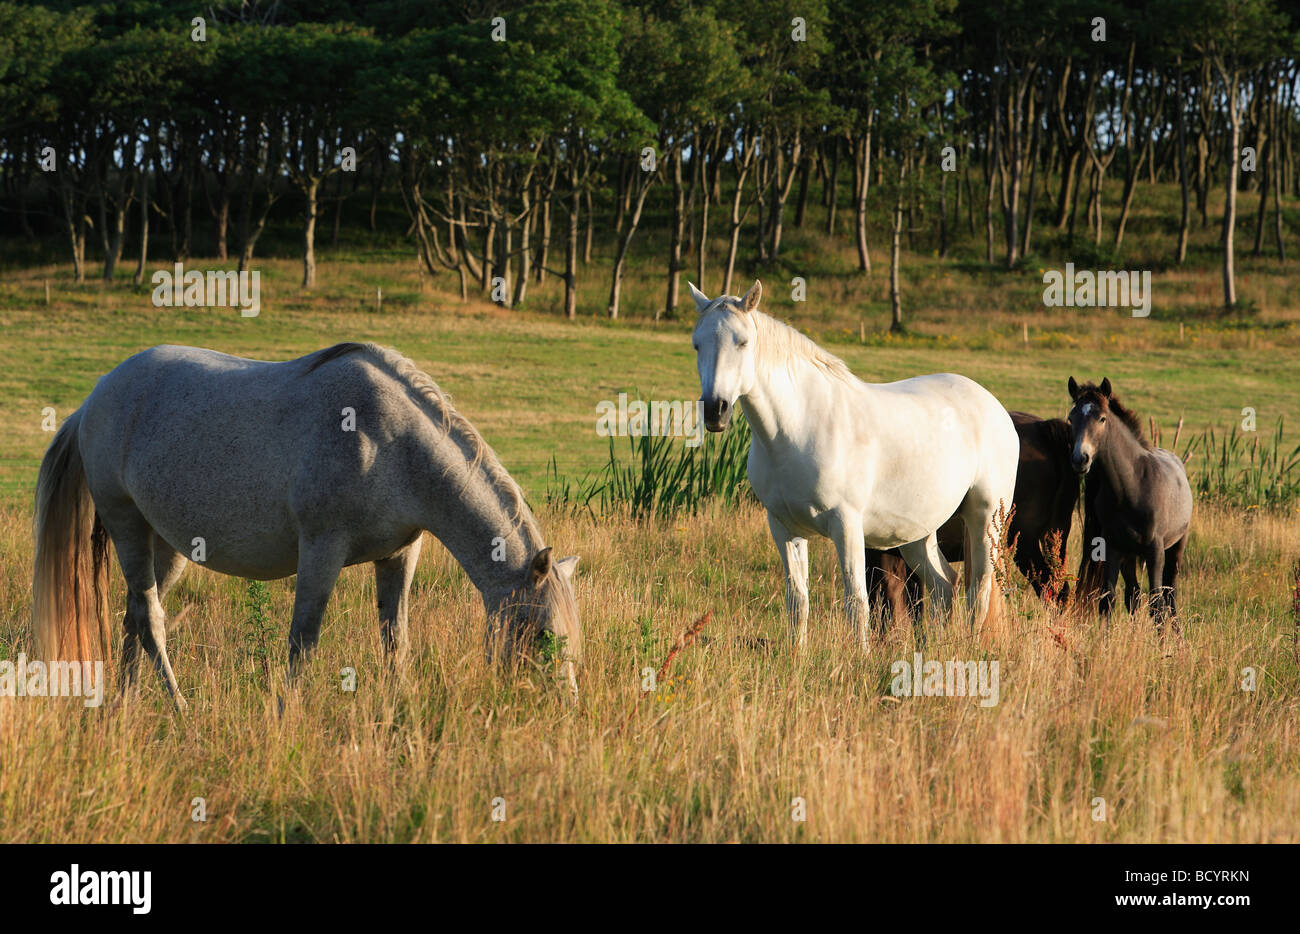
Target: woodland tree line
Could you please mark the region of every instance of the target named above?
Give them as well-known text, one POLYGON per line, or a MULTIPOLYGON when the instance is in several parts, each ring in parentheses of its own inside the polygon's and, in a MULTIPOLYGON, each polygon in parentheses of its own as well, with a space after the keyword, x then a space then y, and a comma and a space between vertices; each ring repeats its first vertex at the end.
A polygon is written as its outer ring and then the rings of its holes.
POLYGON ((1012 268, 1032 249, 1035 216, 1047 218, 1073 244, 1121 252, 1130 212, 1147 184, 1178 183, 1182 209, 1168 236, 1171 263, 1185 262, 1190 229, 1211 224, 1208 201, 1216 185, 1227 196, 1220 234, 1226 305, 1233 305, 1234 228, 1253 234, 1253 252, 1286 253, 1282 198, 1300 189, 1296 48, 1300 4, 1263 0, 1155 0, 1146 4, 1071 0, 798 0, 784 4, 746 0, 547 0, 543 2, 247 2, 198 4, 163 2, 0 4, 0 214, 5 238, 61 236, 77 282, 90 275, 88 243, 108 280, 123 262, 135 262, 137 284, 151 255, 185 261, 204 226, 218 260, 249 266, 273 208, 290 204, 301 223, 304 288, 315 285, 318 223, 325 214, 337 230, 343 200, 368 201, 371 230, 382 193, 399 191, 411 240, 424 272, 457 278, 462 296, 479 291, 513 307, 549 275, 564 280, 566 315, 575 316, 580 276, 609 279, 608 315, 618 316, 622 278, 650 197, 664 206, 669 219, 663 313, 674 313, 683 272, 731 291, 739 251, 761 264, 780 256, 785 227, 805 225, 810 196, 823 198, 826 232, 851 238, 863 273, 888 256, 897 323, 900 249, 921 236, 945 257, 957 233, 984 238, 986 262, 1012 268), (611 267, 590 264, 595 229, 615 243, 611 267), (869 237, 868 210, 891 218, 884 243, 869 237))

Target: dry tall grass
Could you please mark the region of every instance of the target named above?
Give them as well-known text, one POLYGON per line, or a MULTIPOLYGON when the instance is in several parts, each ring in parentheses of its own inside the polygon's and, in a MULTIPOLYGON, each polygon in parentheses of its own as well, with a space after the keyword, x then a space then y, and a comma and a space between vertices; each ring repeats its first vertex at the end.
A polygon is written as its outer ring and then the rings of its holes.
MULTIPOLYGON (((1182 597, 1184 642, 1158 640, 1147 621, 1119 614, 1109 624, 1051 616, 1014 574, 1007 631, 986 654, 961 626, 929 627, 926 659, 997 659, 1001 703, 984 709, 975 698, 890 697, 890 663, 915 651, 911 632, 890 632, 864 656, 856 651, 839 611, 839 582, 830 545, 814 542, 810 649, 797 659, 786 649, 779 563, 758 510, 748 506, 666 524, 541 516, 552 545, 584 556, 579 578, 587 657, 581 705, 571 709, 540 670, 492 671, 481 660, 482 607, 476 594, 445 551, 427 548, 412 593, 412 657, 400 677, 386 670, 367 568, 347 570, 328 613, 321 646, 299 691, 276 716, 292 585, 270 584, 270 617, 276 626, 269 679, 261 664, 244 582, 192 568, 169 599, 169 613, 189 608, 171 640, 173 661, 192 708, 178 718, 150 672, 141 695, 124 708, 85 709, 78 700, 0 699, 0 833, 5 841, 1295 841, 1300 838, 1300 709, 1289 572, 1300 546, 1294 521, 1201 509, 1196 519, 1182 597), (620 735, 646 667, 656 667, 685 625, 712 609, 709 627, 675 661, 670 682, 642 700, 620 735), (342 668, 357 670, 356 691, 341 690, 342 668), (1246 666, 1259 674, 1254 693, 1239 686, 1246 666), (206 799, 207 822, 191 820, 195 797, 206 799), (804 799, 806 821, 793 820, 794 798, 804 799), (1094 821, 1097 797, 1105 800, 1106 820, 1094 821)), ((30 512, 8 507, 0 512, 0 651, 8 659, 24 647, 31 572, 30 512)), ((122 582, 114 579, 114 612, 122 610, 122 582)))

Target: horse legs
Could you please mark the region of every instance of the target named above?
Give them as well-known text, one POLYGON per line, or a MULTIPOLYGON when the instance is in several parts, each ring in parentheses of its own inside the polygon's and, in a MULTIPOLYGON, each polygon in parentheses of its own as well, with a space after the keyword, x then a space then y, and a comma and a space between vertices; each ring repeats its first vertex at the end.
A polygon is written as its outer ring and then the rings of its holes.
POLYGON ((1147 562, 1149 592, 1148 597, 1150 614, 1158 630, 1163 625, 1165 610, 1164 592, 1163 587, 1165 550, 1157 543, 1152 545, 1146 558, 1147 562))
POLYGON ((1118 556, 1111 554, 1107 558, 1102 566, 1102 588, 1098 603, 1098 610, 1103 619, 1109 617, 1115 598, 1115 591, 1120 571, 1120 560, 1118 556))
POLYGON ((1137 559, 1136 555, 1126 555, 1118 560, 1121 574, 1125 582, 1125 602, 1126 608, 1130 615, 1136 614, 1140 598, 1140 586, 1138 578, 1137 559))
POLYGON ((166 541, 156 534, 152 537, 154 573, 159 600, 163 600, 178 580, 188 563, 188 559, 182 554, 171 547, 166 541))
POLYGON ((876 633, 883 636, 886 630, 887 608, 889 618, 893 617, 893 601, 890 594, 892 582, 892 576, 885 566, 889 558, 888 552, 864 546, 864 560, 865 576, 869 602, 875 609, 872 619, 876 633))
POLYGON ((1181 631, 1177 618, 1176 593, 1176 581, 1181 562, 1182 554, 1186 545, 1187 537, 1185 535, 1166 550, 1164 558, 1165 562, 1162 582, 1169 618, 1176 633, 1181 631))
POLYGON ((961 511, 967 530, 967 567, 968 571, 967 590, 967 599, 972 629, 982 625, 988 616, 994 583, 993 566, 995 545, 990 541, 994 511, 980 504, 968 501, 961 511))
POLYGON ((902 625, 911 617, 913 604, 919 604, 919 594, 913 595, 918 584, 895 549, 884 551, 866 548, 866 575, 869 601, 878 609, 874 617, 878 622, 877 631, 884 635, 886 615, 897 625, 902 625))
POLYGON ((1008 541, 1014 541, 1015 547, 1012 557, 1017 568, 1030 584, 1037 597, 1046 601, 1050 598, 1044 596, 1045 586, 1048 581, 1048 570, 1043 548, 1044 542, 1042 529, 1021 521, 1019 515, 1013 517, 1012 523, 1009 529, 1008 541))
MULTIPOLYGON (((1062 578, 1066 575, 1069 528, 1068 516, 1064 530, 1060 529, 1052 530, 1058 534, 1056 544, 1055 562, 1062 578)), ((1057 606, 1063 607, 1068 604, 1070 596, 1070 585, 1067 579, 1060 582, 1060 589, 1056 594, 1054 600, 1057 606)), ((1052 572, 1046 571, 1049 576, 1052 572)))
POLYGON ((786 607, 791 636, 797 650, 803 648, 806 642, 808 624, 809 604, 807 583, 808 579, 808 551, 806 539, 791 534, 780 521, 769 512, 768 519, 770 532, 784 565, 786 576, 786 607))
POLYGON ((289 637, 289 681, 294 680, 304 658, 317 643, 324 612, 346 558, 346 545, 342 541, 331 538, 300 539, 294 608, 289 637))
POLYGON ((956 583, 956 573, 938 549, 937 533, 931 533, 927 538, 900 546, 899 550, 909 567, 920 575, 932 607, 937 614, 945 615, 950 611, 956 583))
POLYGON ((409 591, 422 546, 422 535, 410 544, 387 558, 374 562, 376 581, 377 602, 383 642, 390 661, 397 664, 405 657, 409 643, 407 631, 409 591))
POLYGON ((865 544, 862 531, 862 518, 860 513, 844 511, 834 513, 831 518, 830 533, 838 554, 843 578, 845 601, 845 610, 851 629, 856 632, 860 647, 865 650, 868 646, 869 610, 870 603, 866 587, 865 544))
MULTIPOLYGON (((1043 531, 1047 541, 1054 543, 1056 551, 1054 558, 1061 577, 1060 589, 1056 596, 1057 606, 1064 607, 1069 603, 1071 588, 1067 576, 1068 544, 1073 523, 1073 514, 1079 499, 1079 483, 1077 477, 1069 470, 1059 479, 1057 493, 1054 501, 1052 522, 1043 531)), ((1083 546, 1086 553, 1087 544, 1086 539, 1083 546)))
POLYGON ((902 595, 904 608, 911 616, 914 622, 919 622, 924 613, 924 593, 921 578, 908 568, 900 553, 898 560, 898 572, 904 582, 902 595))
POLYGON ((1095 600, 1099 600, 1104 581, 1106 564, 1105 560, 1106 544, 1102 535, 1095 502, 1099 485, 1095 479, 1085 482, 1081 553, 1075 590, 1076 602, 1086 601, 1090 604, 1095 600))
POLYGON ((1027 548, 1022 541, 1017 547, 1015 555, 1015 563, 1030 584, 1037 597, 1045 602, 1050 602, 1051 595, 1047 594, 1046 585, 1048 578, 1048 571, 1046 563, 1038 546, 1027 548))
MULTIPOLYGON (((142 646, 153 662, 176 707, 183 711, 187 705, 180 691, 167 653, 165 616, 160 599, 156 571, 155 534, 138 511, 130 505, 101 511, 101 519, 113 542, 127 586, 127 602, 119 683, 124 694, 134 684, 138 671, 139 650, 142 646)), ((170 557, 164 560, 170 566, 170 557)))

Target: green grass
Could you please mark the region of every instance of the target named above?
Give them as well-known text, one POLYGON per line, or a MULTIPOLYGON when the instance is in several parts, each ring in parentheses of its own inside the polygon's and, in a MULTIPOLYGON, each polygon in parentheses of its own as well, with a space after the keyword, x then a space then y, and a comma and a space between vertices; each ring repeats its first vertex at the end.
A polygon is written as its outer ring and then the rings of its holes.
MULTIPOLYGON (((261 316, 250 320, 220 309, 158 310, 116 290, 90 286, 60 294, 55 309, 13 308, 0 312, 6 366, 0 369, 0 396, 5 400, 6 430, 0 434, 0 496, 12 501, 30 498, 40 457, 51 436, 41 430, 42 409, 53 406, 60 420, 82 403, 97 378, 133 352, 162 342, 189 343, 247 356, 286 360, 340 340, 372 340, 399 348, 433 376, 494 447, 535 503, 544 498, 548 469, 576 482, 608 461, 608 442, 596 432, 598 402, 616 400, 621 391, 646 399, 689 400, 700 394, 687 321, 613 326, 587 319, 574 323, 476 305, 468 313, 441 297, 430 297, 415 310, 377 314, 347 309, 347 285, 321 289, 304 308, 289 308, 272 296, 261 316)), ((1222 436, 1240 423, 1243 406, 1254 407, 1261 426, 1300 409, 1300 382, 1294 378, 1294 347, 1268 343, 1252 349, 1234 335, 1187 329, 1180 344, 1176 325, 1095 312, 1072 331, 1031 328, 1027 347, 1017 326, 984 327, 975 319, 947 339, 880 336, 864 346, 856 334, 807 327, 866 381, 887 381, 927 372, 958 371, 984 384, 1009 407, 1047 416, 1068 411, 1067 378, 1110 379, 1123 399, 1143 416, 1153 416, 1169 438, 1179 417, 1186 420, 1185 438, 1209 427, 1222 436)), ((289 272, 287 268, 262 286, 274 296, 289 272)))
MULTIPOLYGON (((121 282, 70 287, 67 268, 0 261, 0 394, 6 414, 0 452, 0 659, 26 649, 30 606, 32 489, 43 448, 42 408, 67 416, 108 369, 132 352, 165 341, 286 360, 341 340, 375 340, 406 352, 447 390, 523 485, 557 554, 578 553, 585 659, 580 707, 568 708, 537 669, 495 670, 483 663, 481 599, 444 549, 427 546, 411 592, 412 659, 402 672, 390 672, 381 652, 370 569, 346 569, 327 613, 321 646, 281 719, 276 706, 294 585, 283 580, 256 586, 191 567, 168 598, 170 652, 191 713, 179 719, 148 671, 140 700, 118 711, 0 700, 0 823, 10 841, 1080 841, 1296 841, 1300 819, 1295 696, 1300 687, 1292 586, 1300 544, 1293 493, 1296 438, 1276 426, 1300 424, 1299 311, 1287 266, 1243 255, 1238 283, 1250 313, 1219 312, 1213 224, 1194 230, 1189 269, 1169 268, 1171 187, 1141 188, 1122 257, 1124 268, 1154 268, 1158 300, 1149 320, 1118 312, 1042 308, 1040 265, 1056 268, 1072 255, 1040 215, 1033 256, 1012 273, 984 266, 982 241, 967 237, 941 262, 923 236, 904 259, 906 334, 889 335, 885 275, 857 275, 845 237, 826 238, 815 209, 803 231, 788 229, 785 256, 762 269, 741 255, 742 282, 763 278, 766 309, 812 334, 870 382, 951 370, 981 381, 1008 406, 1050 417, 1067 411, 1066 378, 1111 379, 1128 406, 1195 449, 1189 468, 1200 494, 1182 579, 1183 643, 1160 641, 1145 618, 1063 616, 1037 602, 1013 573, 1007 631, 979 639, 960 625, 927 621, 927 658, 997 658, 1002 664, 1002 703, 987 710, 961 700, 888 697, 891 661, 918 650, 912 631, 896 627, 860 654, 847 632, 833 546, 810 542, 812 616, 808 652, 794 657, 786 642, 781 567, 760 508, 702 492, 736 490, 744 443, 734 425, 705 469, 679 440, 610 441, 596 431, 597 405, 624 392, 643 399, 690 400, 699 395, 687 313, 655 325, 648 320, 663 293, 661 205, 634 244, 622 322, 604 321, 604 261, 583 270, 578 322, 556 316, 563 293, 551 279, 515 312, 455 298, 451 276, 422 293, 407 250, 322 250, 319 289, 302 294, 287 228, 266 239, 287 252, 262 261, 263 314, 250 320, 228 310, 158 309, 121 282), (709 609, 714 616, 656 693, 637 702, 642 669, 658 666, 683 627, 709 609), (808 278, 809 301, 793 304, 782 284, 795 274, 808 278), (1266 429, 1248 439, 1240 430, 1245 406, 1266 429), (193 796, 207 799, 209 822, 188 820, 193 796), (790 820, 793 796, 807 800, 808 821, 790 820), (1240 690, 1243 668, 1258 672, 1258 690, 1240 690), (339 690, 343 668, 356 672, 356 692, 339 690), (496 797, 507 799, 507 821, 489 818, 496 797), (1108 821, 1092 820, 1094 797, 1107 800, 1108 821), (385 311, 372 311, 375 286, 384 287, 385 311)), ((110 604, 121 613, 124 584, 115 572, 110 604)), ((709 246, 713 278, 722 244, 709 246)), ((873 217, 872 246, 885 242, 873 217)))

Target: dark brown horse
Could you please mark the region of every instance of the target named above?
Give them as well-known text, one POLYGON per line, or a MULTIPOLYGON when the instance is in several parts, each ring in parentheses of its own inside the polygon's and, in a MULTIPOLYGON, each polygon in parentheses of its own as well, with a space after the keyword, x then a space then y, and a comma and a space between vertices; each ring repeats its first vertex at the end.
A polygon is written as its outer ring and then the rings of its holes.
POLYGON ((1087 475, 1084 557, 1100 560, 1102 576, 1099 610, 1106 616, 1113 606, 1117 578, 1122 571, 1126 581, 1126 603, 1131 613, 1137 606, 1137 562, 1147 566, 1150 613, 1157 625, 1176 617, 1176 581, 1193 509, 1193 498, 1182 461, 1171 451, 1156 448, 1143 436, 1139 417, 1123 406, 1113 392, 1110 380, 1079 386, 1071 376, 1067 386, 1073 405, 1068 418, 1072 437, 1071 464, 1078 473, 1087 475), (1092 548, 1100 548, 1100 556, 1087 554, 1092 548))
MULTIPOLYGON (((1054 567, 1063 569, 1079 484, 1070 462, 1071 438, 1069 425, 1064 419, 1043 419, 1020 411, 1010 413, 1020 439, 1020 457, 1014 494, 1014 510, 1008 530, 1008 541, 1015 541, 1014 561, 1041 599, 1062 604, 1068 599, 1068 583, 1057 588, 1054 567)), ((867 548, 867 576, 871 603, 896 621, 905 620, 920 604, 920 582, 910 573, 897 550, 881 551, 867 548)), ((956 516, 938 530, 940 549, 949 561, 961 560, 964 543, 964 525, 956 516)))

